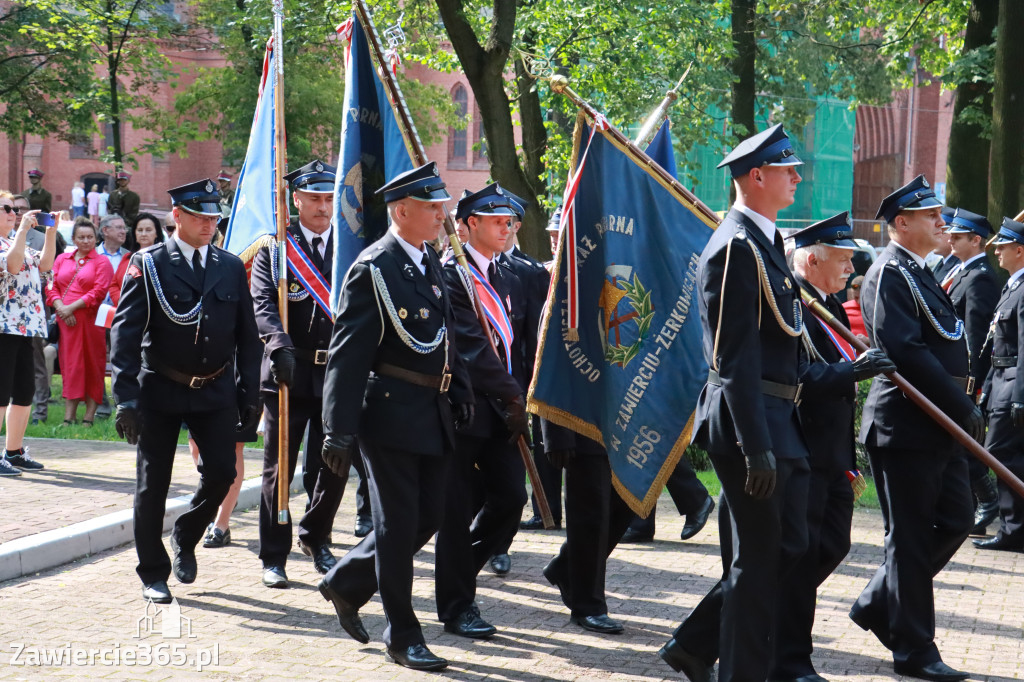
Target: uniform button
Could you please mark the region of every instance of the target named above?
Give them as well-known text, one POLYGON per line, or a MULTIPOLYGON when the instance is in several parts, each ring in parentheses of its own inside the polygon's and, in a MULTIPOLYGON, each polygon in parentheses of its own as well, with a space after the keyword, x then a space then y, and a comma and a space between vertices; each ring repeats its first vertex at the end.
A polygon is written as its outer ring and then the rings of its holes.
POLYGON ((178 295, 174 294, 173 297, 174 300, 177 300, 178 299, 178 295))
POLYGON ((209 342, 209 337, 204 337, 204 342, 209 342))
POLYGON ((204 319, 208 320, 209 319, 209 315, 208 314, 204 314, 204 319))
POLYGON ((202 358, 202 363, 204 363, 204 364, 208 362, 207 358, 202 358))
POLYGON ((385 397, 390 397, 390 393, 389 392, 385 392, 385 397))

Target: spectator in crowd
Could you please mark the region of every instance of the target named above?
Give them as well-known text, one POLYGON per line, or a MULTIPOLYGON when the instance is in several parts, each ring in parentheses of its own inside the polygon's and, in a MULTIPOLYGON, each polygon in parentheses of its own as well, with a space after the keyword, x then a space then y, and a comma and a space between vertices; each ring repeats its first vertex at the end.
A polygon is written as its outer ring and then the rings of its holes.
POLYGON ((131 250, 136 251, 141 250, 158 243, 162 243, 165 240, 164 231, 161 227, 161 222, 155 215, 148 213, 140 213, 136 218, 133 229, 130 236, 133 237, 134 244, 131 250))
POLYGON ((78 403, 85 399, 86 407, 83 424, 92 426, 97 407, 103 396, 106 353, 104 328, 95 325, 97 308, 107 295, 114 272, 108 260, 96 251, 97 234, 95 226, 85 218, 78 218, 71 234, 76 250, 57 256, 53 266, 53 281, 47 291, 47 302, 56 310, 60 339, 58 356, 63 377, 63 396, 66 401, 64 425, 74 424, 78 403))
MULTIPOLYGON (((244 448, 246 443, 255 443, 259 437, 258 430, 259 424, 253 424, 249 430, 237 432, 235 449, 236 463, 236 476, 227 494, 219 507, 214 521, 208 526, 202 542, 203 548, 221 548, 230 544, 231 536, 229 524, 231 515, 236 505, 244 479, 244 448)), ((201 462, 201 454, 198 447, 190 432, 188 442, 189 450, 194 462, 198 468, 201 462)))
POLYGON ((99 218, 101 219, 108 214, 107 206, 109 199, 109 193, 107 190, 107 186, 105 183, 99 193, 97 212, 99 218))
POLYGON ((123 278, 128 266, 130 253, 127 249, 123 248, 127 235, 126 220, 118 215, 112 214, 105 217, 100 223, 100 234, 103 242, 95 249, 101 255, 106 256, 111 266, 113 275, 110 283, 109 294, 109 302, 116 307, 119 301, 121 285, 123 278))
POLYGON ((100 194, 98 190, 98 185, 93 184, 86 198, 89 218, 95 224, 99 224, 100 217, 99 212, 99 208, 100 194))
POLYGON ((172 236, 174 233, 176 226, 173 220, 172 213, 168 211, 164 218, 164 230, 168 238, 172 236))
POLYGON ((33 338, 46 336, 46 321, 41 273, 50 271, 54 262, 56 226, 47 227, 42 253, 26 246, 27 237, 36 225, 36 211, 26 212, 16 233, 11 235, 8 227, 16 214, 12 193, 0 190, 0 205, 3 211, 0 220, 4 235, 0 240, 0 285, 2 292, 0 303, 0 367, 0 421, 6 421, 6 439, 4 452, 0 459, 0 476, 20 476, 22 471, 35 471, 45 468, 29 456, 23 438, 29 419, 34 391, 33 370, 33 338))
MULTIPOLYGON (((28 199, 25 195, 18 194, 13 196, 14 206, 20 210, 23 215, 32 208, 28 199)), ((67 248, 67 243, 65 239, 58 230, 56 237, 56 247, 55 254, 63 253, 67 248)), ((44 228, 37 225, 35 229, 39 234, 38 243, 42 244, 42 238, 45 232, 44 228)), ((34 236, 30 233, 28 237, 29 241, 29 246, 32 247, 34 236)), ((66 216, 66 211, 61 211, 60 216, 66 216)))
POLYGON ((849 298, 842 305, 846 312, 850 325, 850 329, 855 335, 866 337, 866 332, 862 315, 860 301, 861 288, 864 278, 861 274, 853 278, 849 288, 849 298))
POLYGON ((77 218, 86 215, 86 194, 84 190, 84 183, 79 181, 74 183, 71 191, 72 203, 71 201, 72 217, 77 218))

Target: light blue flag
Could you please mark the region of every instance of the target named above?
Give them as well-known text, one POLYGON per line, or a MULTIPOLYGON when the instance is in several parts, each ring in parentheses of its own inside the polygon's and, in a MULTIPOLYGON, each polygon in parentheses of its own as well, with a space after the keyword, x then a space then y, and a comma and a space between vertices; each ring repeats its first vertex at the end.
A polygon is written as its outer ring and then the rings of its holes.
MULTIPOLYGON (((692 437, 693 412, 708 374, 701 347, 697 270, 698 260, 715 224, 632 160, 602 133, 596 133, 581 154, 571 198, 571 224, 563 216, 564 232, 556 259, 534 378, 529 397, 530 411, 603 444, 607 450, 616 490, 633 510, 646 516, 692 437), (570 320, 579 324, 572 330, 570 320)), ((657 161, 669 171, 673 168, 668 128, 662 128, 657 161)))
POLYGON ((277 234, 277 184, 275 174, 275 118, 274 93, 277 86, 277 80, 273 64, 272 46, 268 43, 265 55, 259 95, 252 125, 246 156, 241 169, 238 184, 224 243, 224 248, 250 262, 263 236, 277 234))
POLYGON ((334 240, 335 248, 332 277, 331 308, 336 310, 347 270, 361 251, 384 234, 388 226, 386 208, 382 197, 375 194, 377 189, 398 175, 412 169, 413 164, 382 82, 375 69, 363 28, 354 15, 338 28, 338 34, 349 43, 346 58, 346 79, 340 153, 334 196, 334 240))

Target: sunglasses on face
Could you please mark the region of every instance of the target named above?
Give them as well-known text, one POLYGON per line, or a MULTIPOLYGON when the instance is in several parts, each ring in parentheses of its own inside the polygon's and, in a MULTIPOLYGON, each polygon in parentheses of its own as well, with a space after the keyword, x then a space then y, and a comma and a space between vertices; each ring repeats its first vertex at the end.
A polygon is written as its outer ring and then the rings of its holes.
POLYGON ((4 211, 8 214, 13 213, 16 215, 20 214, 22 208, 18 207, 9 205, 4 205, 3 207, 4 211))

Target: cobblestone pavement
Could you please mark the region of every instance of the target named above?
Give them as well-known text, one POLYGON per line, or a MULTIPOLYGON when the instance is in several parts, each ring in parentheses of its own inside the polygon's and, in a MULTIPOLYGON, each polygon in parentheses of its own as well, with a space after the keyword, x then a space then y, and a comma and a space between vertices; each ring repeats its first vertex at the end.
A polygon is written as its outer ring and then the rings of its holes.
MULTIPOLYGON (((36 575, 0 583, 0 679, 49 679, 57 677, 119 679, 364 680, 429 678, 385 662, 380 639, 385 623, 378 598, 361 609, 373 642, 363 646, 344 636, 330 606, 314 588, 318 578, 309 559, 294 551, 287 567, 292 589, 274 590, 261 587, 255 512, 237 512, 232 523, 233 545, 221 550, 199 550, 199 579, 191 586, 169 582, 180 607, 181 621, 162 613, 149 621, 136 576, 134 547, 127 546, 36 575), (42 656, 66 656, 69 663, 42 665, 42 656), (173 621, 182 628, 180 639, 167 626, 173 621), (89 650, 107 650, 88 663, 89 650), (196 672, 197 659, 207 663, 205 672, 196 672), (144 666, 146 651, 154 660, 144 666)), ((500 629, 491 641, 469 641, 444 633, 433 612, 432 543, 417 556, 414 601, 430 648, 453 662, 444 676, 461 680, 640 680, 679 679, 655 654, 677 623, 711 586, 720 570, 715 523, 689 543, 676 540, 682 524, 666 496, 660 503, 658 542, 618 547, 610 559, 607 581, 610 613, 626 623, 626 634, 606 637, 590 634, 569 623, 567 610, 539 572, 564 539, 564 532, 522 532, 514 540, 512 573, 504 579, 485 571, 479 579, 478 601, 484 617, 500 629)), ((1024 554, 977 551, 967 543, 936 580, 937 641, 946 662, 982 680, 1024 679, 1024 554)), ((850 605, 880 561, 882 533, 879 514, 860 510, 855 514, 854 547, 845 564, 822 586, 816 626, 815 659, 819 672, 831 680, 895 680, 887 650, 845 617, 850 605)), ((351 491, 342 503, 334 533, 336 555, 353 545, 354 504, 351 491)), ((7 495, 13 481, 4 483, 3 506, 6 522, 29 520, 49 503, 22 499, 12 505, 7 495)), ((304 500, 296 495, 291 508, 300 510, 304 500)))
MULTIPOLYGON (((136 476, 136 448, 122 442, 46 439, 24 439, 33 458, 45 465, 46 469, 13 478, 0 478, 0 498, 4 509, 32 510, 24 514, 3 514, 0 518, 0 543, 40 532, 54 529, 132 507, 136 476)), ((193 493, 198 481, 198 476, 186 445, 178 446, 169 497, 193 493)), ((245 449, 245 474, 250 477, 262 474, 262 450, 245 449)))

